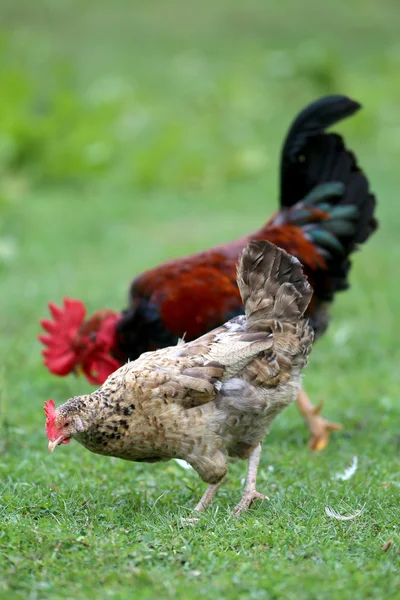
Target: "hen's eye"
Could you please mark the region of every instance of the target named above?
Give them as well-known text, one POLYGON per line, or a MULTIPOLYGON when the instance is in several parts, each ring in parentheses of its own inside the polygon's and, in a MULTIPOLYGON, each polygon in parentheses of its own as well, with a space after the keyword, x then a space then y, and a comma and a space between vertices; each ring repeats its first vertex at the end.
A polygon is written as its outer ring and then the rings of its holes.
POLYGON ((65 422, 64 426, 67 427, 71 424, 70 423, 68 420, 67 422, 65 422))

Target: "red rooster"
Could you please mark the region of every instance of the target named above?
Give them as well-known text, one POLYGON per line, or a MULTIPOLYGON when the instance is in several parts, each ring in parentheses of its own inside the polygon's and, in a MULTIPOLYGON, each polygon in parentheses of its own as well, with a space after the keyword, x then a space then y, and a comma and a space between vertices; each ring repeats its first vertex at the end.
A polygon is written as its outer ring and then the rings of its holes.
MULTIPOLYGON (((337 292, 348 288, 349 256, 359 245, 367 240, 378 225, 374 215, 376 197, 370 192, 368 180, 357 164, 355 157, 345 146, 341 136, 326 132, 327 128, 359 110, 360 104, 344 96, 335 95, 322 98, 309 105, 297 116, 288 133, 282 149, 280 210, 259 230, 238 240, 189 256, 167 262, 136 277, 130 287, 128 308, 121 312, 102 310, 85 320, 85 307, 81 301, 65 299, 63 308, 48 304, 54 320, 43 320, 42 325, 48 334, 38 337, 47 348, 43 351, 46 366, 52 373, 61 376, 82 371, 92 384, 102 384, 110 374, 129 359, 135 360, 141 353, 176 344, 180 337, 190 341, 244 312, 236 280, 236 265, 242 249, 250 240, 269 240, 299 259, 314 290, 314 294, 307 314, 318 338, 325 331, 329 320, 329 306, 337 292)), ((299 394, 297 402, 311 432, 311 448, 320 450, 327 444, 330 432, 341 427, 324 419, 320 414, 321 407, 314 407, 303 390, 299 394)))

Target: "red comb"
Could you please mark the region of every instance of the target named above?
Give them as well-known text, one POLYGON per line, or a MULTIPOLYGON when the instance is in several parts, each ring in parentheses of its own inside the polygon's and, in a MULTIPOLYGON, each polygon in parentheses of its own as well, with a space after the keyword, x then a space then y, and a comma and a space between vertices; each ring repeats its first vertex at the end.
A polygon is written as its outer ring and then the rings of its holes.
POLYGON ((45 359, 44 363, 51 372, 56 375, 65 376, 80 367, 91 384, 102 384, 112 372, 120 367, 120 362, 115 359, 112 354, 117 341, 115 325, 120 315, 110 310, 99 310, 90 318, 85 320, 86 309, 81 301, 65 298, 63 308, 49 302, 49 308, 54 320, 42 320, 41 325, 48 334, 37 336, 46 347, 42 352, 45 359))
POLYGON ((51 398, 49 401, 44 403, 44 409, 46 416, 46 433, 49 440, 53 440, 57 438, 57 434, 55 424, 55 403, 51 398))
POLYGON ((75 368, 77 361, 76 353, 73 346, 73 342, 84 320, 86 312, 85 306, 81 301, 65 298, 63 307, 59 307, 50 302, 48 306, 54 320, 49 320, 45 319, 41 321, 42 328, 50 335, 41 335, 37 338, 47 347, 42 353, 45 358, 45 364, 52 373, 63 376, 68 374, 75 368))

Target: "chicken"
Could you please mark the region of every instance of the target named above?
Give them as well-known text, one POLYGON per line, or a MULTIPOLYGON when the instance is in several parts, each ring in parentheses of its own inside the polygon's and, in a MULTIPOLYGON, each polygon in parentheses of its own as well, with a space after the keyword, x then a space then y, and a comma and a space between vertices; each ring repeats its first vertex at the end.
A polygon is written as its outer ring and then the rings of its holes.
MULTIPOLYGON (((129 359, 134 360, 142 353, 175 344, 182 336, 187 341, 193 340, 244 311, 236 281, 236 264, 241 251, 250 240, 269 240, 299 259, 315 292, 307 312, 317 338, 325 332, 329 318, 329 307, 336 293, 347 288, 351 253, 370 236, 377 226, 374 215, 376 198, 370 192, 368 180, 339 135, 324 131, 332 124, 355 113, 361 105, 345 96, 327 96, 309 105, 297 116, 288 133, 282 149, 281 174, 281 208, 261 229, 236 241, 189 256, 169 261, 136 277, 130 287, 128 308, 120 313, 107 310, 99 311, 86 320, 84 303, 66 298, 63 307, 49 304, 53 320, 41 321, 47 335, 39 336, 44 345, 45 364, 52 373, 62 376, 83 371, 91 383, 100 384, 116 369, 129 359)), ((319 413, 321 407, 314 407, 302 389, 296 402, 311 431, 311 447, 319 451, 327 444, 330 431, 340 429, 339 425, 327 421, 319 413)))
POLYGON ((202 512, 209 505, 227 471, 227 457, 248 458, 248 475, 243 497, 235 509, 236 516, 247 509, 256 498, 265 498, 255 489, 262 442, 273 420, 281 410, 296 398, 301 384, 301 374, 312 346, 313 330, 303 316, 313 293, 298 260, 269 242, 257 241, 249 244, 242 253, 237 274, 238 285, 246 314, 234 318, 218 328, 194 341, 143 354, 135 361, 129 362, 113 373, 99 389, 92 394, 74 397, 56 409, 52 399, 45 403, 46 429, 51 453, 60 444, 69 442, 72 437, 92 452, 132 461, 153 462, 178 458, 186 460, 209 486, 195 509, 202 512))

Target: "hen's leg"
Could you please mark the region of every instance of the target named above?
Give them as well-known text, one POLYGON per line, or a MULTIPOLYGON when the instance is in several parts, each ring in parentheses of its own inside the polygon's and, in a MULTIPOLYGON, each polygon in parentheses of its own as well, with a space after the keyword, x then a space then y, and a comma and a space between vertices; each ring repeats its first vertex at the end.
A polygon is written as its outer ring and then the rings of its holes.
POLYGON ((208 486, 201 499, 196 506, 194 510, 198 512, 201 512, 207 509, 211 503, 216 493, 221 485, 223 480, 222 480, 216 484, 212 484, 208 486))
MULTIPOLYGON (((208 486, 201 499, 194 509, 195 512, 201 512, 207 509, 211 503, 215 495, 222 483, 223 479, 222 477, 221 481, 216 484, 211 484, 208 486)), ((184 523, 192 525, 196 524, 200 519, 197 517, 186 518, 182 519, 184 523)))
POLYGON ((314 406, 303 389, 301 389, 298 394, 296 402, 299 410, 306 422, 312 437, 309 442, 310 449, 319 451, 324 449, 328 443, 330 432, 335 431, 339 431, 342 427, 340 424, 328 421, 320 413, 323 407, 322 403, 317 406, 314 406))
POLYGON ((255 499, 265 500, 270 498, 256 491, 256 483, 259 464, 261 456, 262 445, 260 442, 251 452, 248 461, 248 470, 245 488, 241 501, 234 509, 234 515, 239 516, 243 511, 247 510, 255 499))

